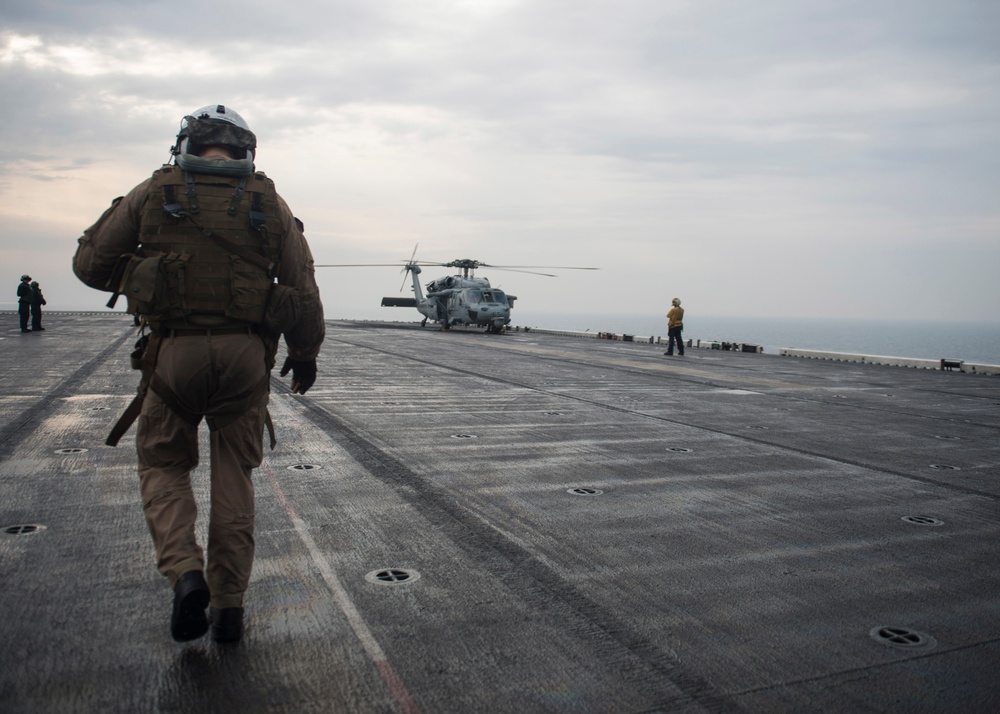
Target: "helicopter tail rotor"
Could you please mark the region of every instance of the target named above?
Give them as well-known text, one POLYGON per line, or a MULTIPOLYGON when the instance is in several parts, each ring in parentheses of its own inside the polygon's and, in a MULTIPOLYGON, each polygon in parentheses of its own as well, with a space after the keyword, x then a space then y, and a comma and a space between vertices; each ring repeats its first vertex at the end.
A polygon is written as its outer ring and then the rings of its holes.
POLYGON ((416 243, 413 251, 411 257, 403 268, 401 272, 404 275, 399 292, 402 292, 405 286, 407 277, 411 266, 413 265, 419 243, 420 242, 416 243))

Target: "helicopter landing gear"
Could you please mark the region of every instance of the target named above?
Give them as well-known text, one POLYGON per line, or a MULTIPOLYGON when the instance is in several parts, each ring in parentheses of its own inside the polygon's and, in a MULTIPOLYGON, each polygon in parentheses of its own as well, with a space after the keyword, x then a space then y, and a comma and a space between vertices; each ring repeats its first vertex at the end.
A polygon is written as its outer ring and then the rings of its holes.
POLYGON ((421 327, 425 327, 427 323, 427 319, 426 317, 422 320, 421 325, 421 327))

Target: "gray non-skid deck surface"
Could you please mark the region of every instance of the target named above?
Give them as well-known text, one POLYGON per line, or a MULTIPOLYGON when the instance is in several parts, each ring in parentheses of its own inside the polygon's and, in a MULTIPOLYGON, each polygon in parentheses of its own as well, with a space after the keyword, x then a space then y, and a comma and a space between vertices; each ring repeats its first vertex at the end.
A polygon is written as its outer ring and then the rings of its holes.
MULTIPOLYGON (((0 335, 0 570, 2 577, 0 708, 6 712, 393 712, 807 712, 981 712, 1000 710, 1000 378, 699 350, 668 359, 656 346, 517 333, 500 336, 399 325, 331 322, 317 385, 305 397, 289 395, 286 378, 273 384, 271 408, 280 444, 257 473, 257 560, 247 600, 248 631, 240 646, 171 642, 167 629, 171 592, 156 572, 138 498, 132 432, 116 450, 102 445, 106 432, 133 394, 138 374, 129 370, 130 321, 122 316, 50 313, 45 334, 19 335, 13 315, 0 335), (906 648, 871 633, 894 627, 915 642, 906 648), (18 524, 42 526, 29 535, 4 532, 18 524), (406 580, 384 583, 373 574, 393 570, 406 580)), ((199 497, 205 498, 205 464, 196 471, 199 497)))

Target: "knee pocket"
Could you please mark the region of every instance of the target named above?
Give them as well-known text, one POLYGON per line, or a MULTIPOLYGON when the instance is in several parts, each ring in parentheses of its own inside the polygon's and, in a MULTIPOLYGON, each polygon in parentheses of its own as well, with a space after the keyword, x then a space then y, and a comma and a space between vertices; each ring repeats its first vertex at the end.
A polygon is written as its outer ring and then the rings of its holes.
POLYGON ((159 502, 169 499, 173 494, 173 490, 164 490, 155 493, 147 500, 143 504, 143 509, 147 510, 159 502))
POLYGON ((211 520, 213 524, 225 527, 236 527, 254 523, 255 517, 254 506, 232 508, 213 505, 211 520))

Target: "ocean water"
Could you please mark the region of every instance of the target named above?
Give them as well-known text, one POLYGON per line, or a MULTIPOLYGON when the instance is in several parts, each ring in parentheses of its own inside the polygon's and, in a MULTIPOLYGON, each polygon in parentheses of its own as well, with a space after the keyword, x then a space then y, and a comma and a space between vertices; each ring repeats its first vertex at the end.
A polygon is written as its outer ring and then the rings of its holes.
MULTIPOLYGON (((931 359, 950 358, 980 364, 1000 364, 1000 322, 873 320, 819 318, 815 319, 703 316, 689 310, 685 315, 684 339, 740 342, 762 346, 765 353, 777 354, 780 348, 814 349, 873 355, 931 359)), ((551 313, 517 309, 516 305, 512 315, 512 325, 579 331, 602 332, 648 336, 666 336, 666 318, 625 314, 587 314, 551 313)))

